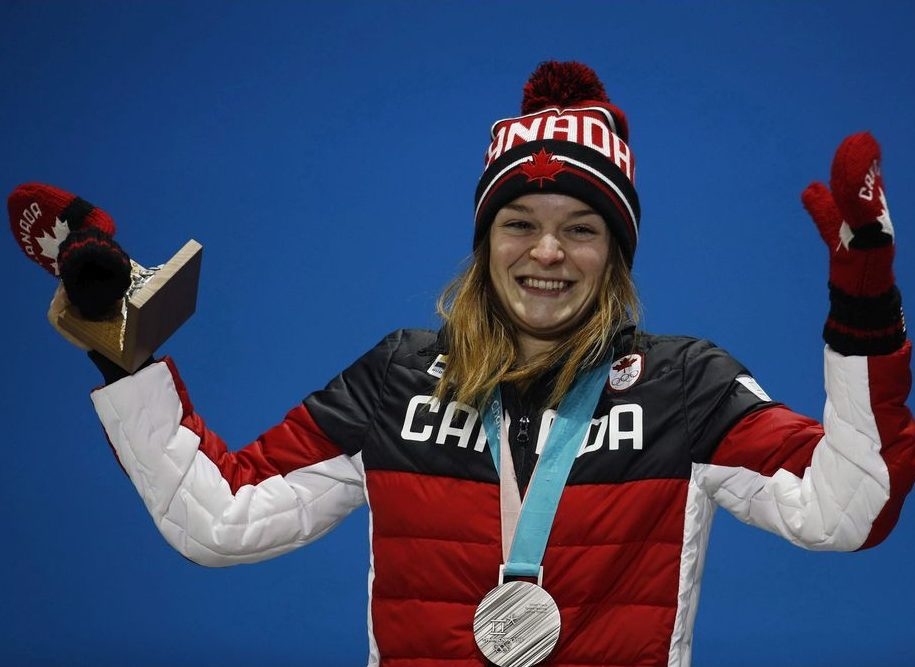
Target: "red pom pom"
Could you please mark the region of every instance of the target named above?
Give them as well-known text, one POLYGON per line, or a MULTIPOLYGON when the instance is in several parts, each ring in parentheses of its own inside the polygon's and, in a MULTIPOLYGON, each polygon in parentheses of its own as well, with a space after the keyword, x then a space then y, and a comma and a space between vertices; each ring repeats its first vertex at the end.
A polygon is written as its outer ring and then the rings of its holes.
POLYGON ((575 105, 584 101, 609 102, 603 85, 594 71, 586 65, 576 62, 565 62, 549 61, 540 64, 531 76, 524 88, 524 93, 521 108, 522 114, 532 113, 550 106, 565 108, 575 105))

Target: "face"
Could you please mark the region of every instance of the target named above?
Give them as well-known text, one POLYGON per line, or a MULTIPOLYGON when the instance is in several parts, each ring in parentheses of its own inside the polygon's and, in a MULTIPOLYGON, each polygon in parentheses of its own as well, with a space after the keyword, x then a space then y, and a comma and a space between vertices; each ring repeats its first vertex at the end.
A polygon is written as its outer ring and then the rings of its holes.
POLYGON ((490 252, 489 275, 497 297, 522 338, 522 345, 536 341, 553 343, 570 334, 588 316, 600 290, 609 259, 610 238, 608 229, 602 217, 589 206, 574 198, 559 194, 532 194, 520 197, 502 208, 496 215, 489 234, 490 252))

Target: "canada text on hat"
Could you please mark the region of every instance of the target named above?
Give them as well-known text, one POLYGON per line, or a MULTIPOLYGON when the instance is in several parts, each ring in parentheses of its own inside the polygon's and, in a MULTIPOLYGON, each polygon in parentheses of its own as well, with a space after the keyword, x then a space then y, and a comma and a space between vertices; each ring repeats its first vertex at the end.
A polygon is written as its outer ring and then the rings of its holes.
POLYGON ((605 107, 584 107, 566 110, 553 107, 529 115, 501 120, 494 124, 492 131, 493 140, 486 153, 486 167, 508 150, 522 144, 534 141, 554 140, 578 143, 601 153, 625 173, 630 182, 634 182, 634 166, 629 146, 616 134, 613 116, 605 107))

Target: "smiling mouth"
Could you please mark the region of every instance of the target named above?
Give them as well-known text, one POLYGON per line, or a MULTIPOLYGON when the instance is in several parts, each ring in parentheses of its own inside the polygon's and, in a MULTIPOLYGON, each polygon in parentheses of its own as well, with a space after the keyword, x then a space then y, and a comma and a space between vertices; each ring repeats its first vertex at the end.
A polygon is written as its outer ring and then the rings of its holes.
POLYGON ((569 289, 573 283, 571 281, 557 280, 547 280, 528 277, 523 277, 516 280, 521 286, 534 289, 541 291, 554 292, 560 292, 569 289))

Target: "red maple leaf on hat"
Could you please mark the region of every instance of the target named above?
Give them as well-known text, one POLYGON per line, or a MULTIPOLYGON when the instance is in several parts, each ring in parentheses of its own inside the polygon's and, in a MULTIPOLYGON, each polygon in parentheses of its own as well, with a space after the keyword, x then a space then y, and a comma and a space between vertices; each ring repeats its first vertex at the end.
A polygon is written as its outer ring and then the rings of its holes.
POLYGON ((537 180, 539 185, 542 189, 544 180, 549 180, 554 181, 557 174, 566 170, 563 161, 554 158, 553 154, 546 151, 544 147, 540 151, 532 155, 531 161, 524 163, 521 167, 522 173, 528 177, 528 182, 537 180))

